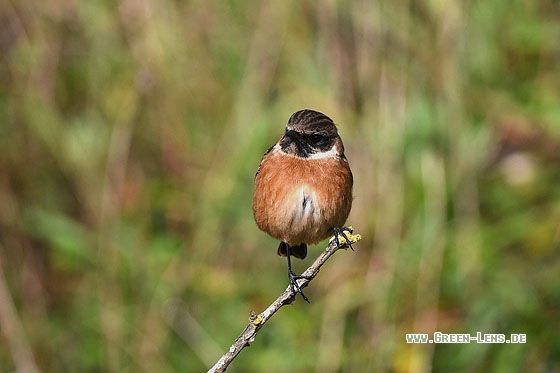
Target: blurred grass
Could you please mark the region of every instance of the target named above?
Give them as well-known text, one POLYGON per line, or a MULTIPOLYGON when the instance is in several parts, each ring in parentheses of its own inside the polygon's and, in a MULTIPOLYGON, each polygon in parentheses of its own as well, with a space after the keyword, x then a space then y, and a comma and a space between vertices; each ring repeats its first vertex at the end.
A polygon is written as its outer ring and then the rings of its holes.
POLYGON ((139 0, 76 2, 60 0, 41 3, 25 1, 0 3, 0 263, 10 297, 2 299, 2 311, 14 306, 9 328, 0 333, 0 370, 79 371, 204 371, 220 357, 245 326, 250 309, 260 312, 286 287, 285 263, 275 255, 275 241, 256 229, 251 216, 252 179, 264 150, 278 139, 291 112, 307 107, 323 111, 338 123, 355 176, 355 204, 348 222, 364 236, 355 253, 338 253, 307 291, 312 302, 283 309, 227 371, 350 371, 423 372, 427 371, 560 372, 560 222, 560 5, 554 0, 420 1, 307 1, 293 2, 145 1, 139 0), (405 333, 435 333, 527 333, 527 344, 406 345, 405 333))

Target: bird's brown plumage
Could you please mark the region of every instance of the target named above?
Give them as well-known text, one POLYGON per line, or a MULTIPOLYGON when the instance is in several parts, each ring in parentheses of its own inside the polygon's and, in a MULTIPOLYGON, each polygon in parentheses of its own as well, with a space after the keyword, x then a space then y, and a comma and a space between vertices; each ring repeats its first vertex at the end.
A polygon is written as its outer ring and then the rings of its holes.
MULTIPOLYGON (((296 113, 291 117, 286 132, 276 145, 269 149, 262 160, 255 178, 255 189, 253 197, 253 212, 257 226, 271 236, 280 240, 289 245, 292 250, 291 255, 304 259, 306 252, 306 244, 314 244, 328 237, 334 228, 343 226, 351 210, 353 177, 348 163, 344 155, 344 147, 333 122, 323 114, 310 110, 305 110, 296 113)), ((280 245, 279 254, 285 254, 280 245)))

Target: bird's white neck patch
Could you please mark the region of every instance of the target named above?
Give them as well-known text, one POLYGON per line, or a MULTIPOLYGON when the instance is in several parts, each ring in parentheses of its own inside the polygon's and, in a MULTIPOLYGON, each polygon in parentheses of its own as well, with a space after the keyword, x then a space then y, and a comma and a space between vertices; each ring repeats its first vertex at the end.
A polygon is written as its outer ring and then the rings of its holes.
MULTIPOLYGON (((331 149, 325 152, 320 152, 309 154, 309 156, 303 159, 311 160, 309 159, 321 159, 340 155, 335 146, 334 145, 331 149)), ((285 152, 281 149, 280 145, 276 144, 274 148, 274 151, 278 151, 283 153, 289 156, 300 158, 302 158, 297 156, 296 155, 285 152)))
POLYGON ((339 155, 336 149, 336 146, 333 146, 329 151, 323 152, 311 153, 307 159, 319 159, 331 157, 339 155))

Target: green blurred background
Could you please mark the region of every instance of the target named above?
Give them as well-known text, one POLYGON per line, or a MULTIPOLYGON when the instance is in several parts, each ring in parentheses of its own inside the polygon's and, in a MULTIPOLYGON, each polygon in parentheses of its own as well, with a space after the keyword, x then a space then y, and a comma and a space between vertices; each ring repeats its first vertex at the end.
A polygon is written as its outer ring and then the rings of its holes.
MULTIPOLYGON (((277 242, 255 228, 251 210, 252 179, 264 151, 280 137, 287 119, 297 109, 312 108, 328 114, 338 125, 355 176, 354 207, 348 222, 364 237, 353 252, 337 252, 306 291, 312 302, 282 308, 227 370, 233 372, 560 372, 560 4, 557 0, 235 1, 197 0, 47 1, 3 0, 0 7, 0 372, 204 372, 223 354, 247 324, 250 311, 261 312, 287 287, 286 262, 276 256, 277 242), (527 335, 527 344, 406 344, 406 333, 518 333, 527 335)), ((302 272, 326 245, 311 248, 309 258, 295 265, 302 272)))

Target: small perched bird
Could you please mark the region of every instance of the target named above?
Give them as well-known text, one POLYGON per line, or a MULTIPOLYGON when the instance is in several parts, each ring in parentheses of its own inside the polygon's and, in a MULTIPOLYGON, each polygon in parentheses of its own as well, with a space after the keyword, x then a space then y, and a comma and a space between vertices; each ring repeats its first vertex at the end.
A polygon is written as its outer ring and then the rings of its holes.
POLYGON ((263 157, 255 176, 255 187, 253 197, 253 212, 256 224, 263 231, 281 241, 277 251, 279 256, 287 256, 290 285, 308 301, 295 280, 302 278, 292 271, 290 256, 303 259, 307 256, 307 245, 318 243, 333 233, 338 241, 338 235, 343 236, 350 243, 344 233, 344 225, 351 209, 352 201, 353 176, 344 152, 344 146, 334 123, 328 116, 316 111, 305 109, 296 112, 289 118, 285 132, 278 142, 267 150, 263 157))

